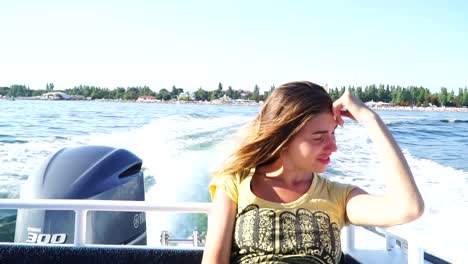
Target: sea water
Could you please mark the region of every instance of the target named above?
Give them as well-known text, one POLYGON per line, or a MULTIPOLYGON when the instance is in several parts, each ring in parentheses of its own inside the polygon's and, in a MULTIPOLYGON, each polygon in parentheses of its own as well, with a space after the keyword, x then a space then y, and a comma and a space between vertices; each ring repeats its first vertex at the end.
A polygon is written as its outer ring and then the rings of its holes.
MULTIPOLYGON (((211 173, 236 145, 240 136, 239 130, 252 120, 259 110, 259 106, 240 106, 185 104, 162 104, 121 102, 0 100, 0 198, 19 198, 29 177, 47 157, 64 147, 87 145, 103 145, 128 149, 143 160, 147 201, 170 202, 179 201, 206 202, 210 199, 207 187, 211 173)), ((417 237, 428 251, 456 257, 468 247, 468 229, 464 226, 468 221, 468 160, 465 155, 468 145, 468 113, 446 112, 392 111, 378 111, 400 145, 411 168, 418 186, 425 200, 426 208, 424 215, 412 223, 398 227, 412 237, 417 237)), ((336 135, 338 151, 332 155, 332 161, 325 175, 334 180, 357 185, 371 193, 382 193, 384 189, 384 177, 379 162, 365 128, 349 120, 344 127, 337 128, 336 135)), ((180 226, 206 229, 206 217, 189 218, 191 222, 205 222, 200 227, 199 223, 186 223, 188 218, 162 215, 149 215, 147 225, 150 243, 158 243, 160 230, 181 230, 180 226)))

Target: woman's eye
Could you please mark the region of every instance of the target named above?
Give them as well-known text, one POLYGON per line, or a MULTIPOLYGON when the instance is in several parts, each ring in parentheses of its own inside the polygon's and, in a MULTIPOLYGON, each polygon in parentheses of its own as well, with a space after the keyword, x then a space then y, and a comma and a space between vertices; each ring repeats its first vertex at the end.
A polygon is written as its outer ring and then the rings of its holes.
POLYGON ((322 137, 313 139, 315 141, 319 142, 323 142, 324 140, 324 138, 322 137))

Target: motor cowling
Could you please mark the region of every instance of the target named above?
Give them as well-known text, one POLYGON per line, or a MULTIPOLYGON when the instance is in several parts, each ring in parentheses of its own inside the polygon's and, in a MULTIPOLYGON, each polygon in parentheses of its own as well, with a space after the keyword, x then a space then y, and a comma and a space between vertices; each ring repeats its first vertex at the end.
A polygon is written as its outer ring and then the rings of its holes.
MULTIPOLYGON (((142 160, 128 150, 102 146, 82 146, 62 149, 51 156, 43 163, 35 174, 30 176, 20 198, 35 199, 81 199, 106 200, 145 201, 142 165, 142 160)), ((17 216, 15 238, 15 242, 49 244, 72 244, 74 240, 75 211, 19 209, 17 216)), ((87 215, 86 244, 129 244, 142 245, 146 244, 146 224, 144 212, 102 212, 89 211, 87 215)))

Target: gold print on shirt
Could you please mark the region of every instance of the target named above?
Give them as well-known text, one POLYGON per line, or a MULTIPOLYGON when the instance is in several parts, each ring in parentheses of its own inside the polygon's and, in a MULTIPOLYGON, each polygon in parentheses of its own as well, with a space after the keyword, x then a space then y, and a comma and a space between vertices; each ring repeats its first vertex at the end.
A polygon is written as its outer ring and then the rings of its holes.
POLYGON ((293 263, 338 263, 341 254, 340 233, 336 223, 331 223, 328 215, 321 211, 317 211, 313 212, 306 209, 298 209, 295 213, 291 212, 284 212, 278 215, 272 209, 264 208, 260 209, 257 205, 251 204, 239 213, 236 221, 233 245, 233 253, 232 260, 241 263, 253 263, 261 261, 285 261, 293 263))

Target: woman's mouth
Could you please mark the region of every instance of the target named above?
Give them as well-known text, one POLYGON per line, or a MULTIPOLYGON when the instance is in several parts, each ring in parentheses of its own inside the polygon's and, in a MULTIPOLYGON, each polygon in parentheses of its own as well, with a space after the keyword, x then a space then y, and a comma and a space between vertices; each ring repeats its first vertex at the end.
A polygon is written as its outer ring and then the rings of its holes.
POLYGON ((324 158, 319 158, 318 161, 323 164, 326 165, 328 165, 330 162, 330 158, 329 156, 324 158))

